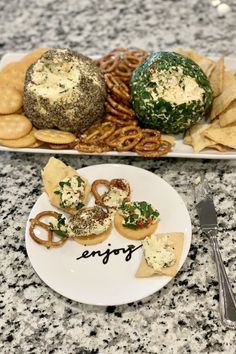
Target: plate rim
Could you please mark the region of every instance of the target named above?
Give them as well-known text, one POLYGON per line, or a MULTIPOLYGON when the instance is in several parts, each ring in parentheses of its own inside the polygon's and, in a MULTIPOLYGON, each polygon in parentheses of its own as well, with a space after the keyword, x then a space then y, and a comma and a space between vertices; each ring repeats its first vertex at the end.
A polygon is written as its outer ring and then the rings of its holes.
MULTIPOLYGON (((94 303, 83 301, 77 299, 72 296, 65 295, 62 291, 58 291, 53 287, 46 281, 41 276, 38 271, 31 256, 29 249, 30 249, 29 243, 30 237, 28 232, 29 226, 29 222, 31 214, 39 199, 46 195, 45 191, 38 197, 30 211, 27 220, 25 230, 25 237, 24 237, 27 254, 31 265, 33 269, 38 276, 41 280, 51 291, 55 292, 61 296, 76 302, 88 305, 95 306, 116 306, 123 305, 144 299, 154 294, 159 291, 175 278, 187 260, 191 245, 192 239, 192 227, 191 218, 185 202, 181 196, 171 184, 170 184, 164 179, 158 175, 150 171, 143 168, 131 165, 122 164, 116 163, 106 163, 104 164, 99 164, 87 166, 75 170, 80 171, 86 169, 88 170, 98 166, 101 168, 107 166, 112 167, 113 166, 121 168, 124 167, 130 169, 139 170, 149 174, 153 176, 170 188, 171 191, 175 193, 176 197, 181 201, 186 213, 188 225, 188 234, 185 234, 186 240, 188 241, 187 245, 185 249, 186 256, 183 260, 181 265, 179 265, 177 273, 174 277, 167 277, 165 284, 156 290, 152 290, 144 296, 142 295, 133 296, 132 300, 106 304, 98 302, 94 303)), ((55 209, 52 205, 51 209, 55 209)))

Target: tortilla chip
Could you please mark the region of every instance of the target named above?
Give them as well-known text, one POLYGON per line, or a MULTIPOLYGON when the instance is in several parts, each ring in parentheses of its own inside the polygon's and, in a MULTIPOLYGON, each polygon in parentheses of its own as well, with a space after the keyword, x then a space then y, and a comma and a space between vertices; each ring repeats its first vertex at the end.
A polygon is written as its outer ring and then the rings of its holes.
POLYGON ((210 127, 208 129, 216 128, 220 128, 221 127, 220 124, 219 119, 217 118, 212 122, 210 123, 210 127))
POLYGON ((190 133, 190 129, 186 130, 184 135, 183 142, 184 144, 188 145, 192 145, 192 139, 190 133))
POLYGON ((228 127, 220 128, 210 129, 203 134, 208 138, 209 138, 216 142, 216 143, 224 145, 231 148, 236 149, 236 126, 231 126, 233 127, 228 127))
POLYGON ((209 78, 210 84, 212 88, 213 92, 213 97, 217 97, 218 96, 222 93, 223 89, 224 79, 224 56, 221 56, 219 60, 216 63, 213 69, 209 78))
POLYGON ((214 144, 207 147, 210 148, 217 150, 221 152, 224 152, 229 150, 230 149, 225 146, 221 144, 214 144))
POLYGON ((212 120, 214 119, 224 111, 225 111, 232 101, 236 100, 236 84, 229 86, 219 95, 219 96, 215 98, 212 105, 212 109, 210 115, 210 120, 212 120))
POLYGON ((198 123, 196 124, 190 128, 190 134, 193 148, 194 152, 199 152, 210 145, 214 144, 214 141, 204 136, 204 131, 206 131, 210 126, 210 124, 204 124, 198 123))
POLYGON ((223 89, 227 88, 228 86, 235 85, 236 83, 236 70, 229 70, 224 72, 224 78, 223 89))
MULTIPOLYGON (((78 211, 75 209, 67 208, 65 209, 60 207, 60 199, 59 195, 54 193, 55 189, 57 188, 60 181, 67 177, 72 177, 75 175, 79 175, 78 172, 71 167, 66 165, 61 161, 53 157, 51 157, 46 165, 42 171, 43 189, 47 194, 49 199, 50 203, 60 209, 72 214, 74 214, 78 211)), ((80 176, 85 182, 86 187, 85 188, 85 195, 84 199, 86 199, 90 189, 88 182, 84 177, 80 176)))
POLYGON ((228 106, 227 110, 220 114, 219 118, 220 126, 223 127, 230 125, 232 125, 234 122, 236 125, 236 100, 235 100, 228 106))
POLYGON ((216 64, 214 61, 206 57, 204 57, 199 61, 197 63, 203 71, 208 78, 209 78, 216 64))
POLYGON ((173 232, 171 233, 164 233, 156 234, 156 237, 161 238, 162 238, 168 235, 173 244, 176 261, 174 265, 169 267, 163 268, 159 271, 155 271, 152 267, 148 265, 145 259, 144 255, 142 255, 142 257, 141 262, 135 275, 137 277, 149 277, 154 275, 158 275, 175 276, 177 272, 179 267, 179 263, 181 256, 183 248, 184 237, 184 233, 173 232))

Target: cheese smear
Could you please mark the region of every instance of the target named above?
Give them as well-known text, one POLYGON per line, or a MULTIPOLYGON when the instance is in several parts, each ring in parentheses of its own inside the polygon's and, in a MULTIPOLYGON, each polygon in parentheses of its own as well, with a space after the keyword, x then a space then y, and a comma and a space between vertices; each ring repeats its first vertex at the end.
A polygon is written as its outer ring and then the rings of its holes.
MULTIPOLYGON (((48 223, 50 227, 51 230, 58 230, 66 233, 67 230, 65 225, 62 225, 58 220, 58 219, 52 216, 51 215, 48 219, 48 223)), ((64 216, 63 218, 65 219, 64 216)))
POLYGON ((60 181, 58 187, 55 191, 54 193, 59 194, 60 196, 60 203, 61 207, 68 208, 76 208, 79 204, 83 200, 85 191, 85 182, 77 175, 76 175, 72 177, 68 177, 60 181))
POLYGON ((78 214, 74 215, 69 221, 67 225, 67 232, 69 237, 84 237, 94 235, 98 235, 106 231, 110 227, 112 220, 112 213, 109 213, 99 210, 99 207, 93 207, 95 208, 81 210, 78 214), (101 217, 99 218, 96 217, 96 210, 101 213, 101 217))
POLYGON ((144 256, 149 266, 150 266, 156 271, 163 269, 161 268, 169 267, 175 264, 176 260, 175 254, 173 251, 173 243, 172 243, 167 235, 161 238, 159 238, 155 235, 153 233, 150 237, 146 237, 142 242, 143 246, 144 256))
POLYGON ((121 188, 112 187, 106 195, 104 196, 103 201, 104 204, 109 207, 118 207, 124 200, 124 199, 128 197, 128 192, 129 191, 120 189, 121 188))
POLYGON ((161 98, 168 102, 178 104, 178 105, 192 101, 203 100, 204 91, 198 84, 194 78, 183 73, 182 67, 172 67, 167 70, 161 70, 153 72, 152 75, 151 81, 156 83, 156 88, 148 88, 147 90, 151 95, 153 99, 157 100, 161 98))
MULTIPOLYGON (((43 57, 36 62, 33 68, 32 79, 30 84, 30 88, 33 92, 37 92, 41 96, 47 98, 52 102, 53 102, 59 99, 69 100, 75 89, 77 97, 80 93, 82 98, 83 94, 78 88, 81 79, 82 80, 85 73, 86 73, 88 79, 92 81, 95 85, 99 85, 98 79, 95 76, 91 75, 87 72, 87 68, 88 64, 76 58, 74 58, 68 62, 58 55, 53 61, 48 60, 43 57)), ((63 54, 66 50, 63 49, 59 50, 58 48, 57 52, 63 54)))
POLYGON ((159 212, 155 209, 148 203, 144 201, 140 201, 142 202, 127 202, 123 204, 119 207, 118 213, 123 217, 122 226, 132 228, 136 229, 150 226, 156 222, 159 215, 159 212))
POLYGON ((76 62, 72 62, 66 66, 61 65, 61 63, 54 63, 54 65, 48 65, 40 62, 35 64, 34 71, 32 75, 32 80, 34 85, 31 85, 33 90, 37 90, 38 94, 43 96, 48 97, 52 100, 56 100, 59 96, 67 94, 71 90, 77 86, 80 79, 81 73, 76 64, 76 62))

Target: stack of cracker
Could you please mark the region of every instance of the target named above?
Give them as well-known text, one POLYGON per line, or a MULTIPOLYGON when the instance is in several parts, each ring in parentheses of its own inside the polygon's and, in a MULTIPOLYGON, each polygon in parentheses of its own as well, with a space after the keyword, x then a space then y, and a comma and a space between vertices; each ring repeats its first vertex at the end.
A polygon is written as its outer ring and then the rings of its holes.
POLYGON ((31 121, 23 114, 23 94, 25 74, 30 65, 43 55, 49 48, 39 48, 26 55, 20 60, 7 64, 0 72, 0 142, 1 145, 13 148, 22 148, 26 147, 35 148, 47 143, 49 144, 50 148, 58 149, 63 148, 70 148, 72 143, 77 138, 74 134, 53 129, 49 130, 38 130, 32 126, 31 121))

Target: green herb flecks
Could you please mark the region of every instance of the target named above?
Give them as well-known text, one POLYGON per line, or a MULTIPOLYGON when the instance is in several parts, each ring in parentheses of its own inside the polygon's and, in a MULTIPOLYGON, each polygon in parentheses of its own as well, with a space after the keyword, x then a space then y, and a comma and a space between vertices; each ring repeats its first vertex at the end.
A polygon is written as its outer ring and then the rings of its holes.
POLYGON ((59 186, 63 189, 65 185, 69 186, 70 188, 71 186, 70 180, 67 181, 61 181, 59 182, 59 186))
POLYGON ((78 187, 82 187, 80 186, 84 184, 84 180, 79 176, 76 176, 77 181, 78 183, 78 187))
POLYGON ((140 201, 142 202, 135 202, 129 203, 123 202, 119 208, 121 210, 123 217, 123 226, 135 230, 141 228, 147 227, 155 221, 159 215, 159 212, 155 209, 148 203, 144 201, 140 201))
POLYGON ((78 210, 82 208, 83 206, 84 208, 84 203, 80 202, 76 205, 76 209, 78 210))
POLYGON ((54 218, 57 220, 57 224, 56 226, 49 222, 49 229, 54 232, 59 236, 61 236, 61 237, 66 235, 66 231, 65 227, 66 223, 66 218, 61 214, 59 214, 57 218, 54 218), (63 227, 64 229, 64 230, 62 229, 63 227))
POLYGON ((85 182, 80 176, 76 175, 74 176, 63 180, 58 183, 58 187, 54 192, 54 194, 59 195, 60 201, 60 207, 65 209, 68 208, 72 208, 81 209, 84 205, 81 201, 81 193, 83 193, 84 192, 78 189, 83 186, 85 182))

